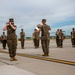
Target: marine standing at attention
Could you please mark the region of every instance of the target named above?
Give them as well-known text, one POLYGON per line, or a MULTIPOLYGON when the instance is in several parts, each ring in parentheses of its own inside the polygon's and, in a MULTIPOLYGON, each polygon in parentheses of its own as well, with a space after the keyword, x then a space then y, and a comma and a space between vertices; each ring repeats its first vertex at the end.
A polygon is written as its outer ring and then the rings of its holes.
POLYGON ((21 41, 21 45, 22 49, 24 49, 24 45, 25 39, 25 33, 22 28, 20 34, 21 41))
POLYGON ((7 37, 5 34, 5 32, 3 32, 3 35, 1 36, 2 46, 3 44, 3 49, 6 49, 7 37))
POLYGON ((75 47, 75 29, 73 27, 71 34, 71 35, 72 47, 75 47))

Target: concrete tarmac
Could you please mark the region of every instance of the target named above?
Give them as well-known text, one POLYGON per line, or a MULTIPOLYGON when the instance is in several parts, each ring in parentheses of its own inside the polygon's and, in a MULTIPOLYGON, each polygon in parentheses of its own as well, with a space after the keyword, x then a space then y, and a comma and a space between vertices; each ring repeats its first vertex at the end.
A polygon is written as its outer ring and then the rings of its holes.
POLYGON ((17 56, 16 56, 18 60, 16 61, 10 61, 9 59, 8 48, 4 50, 3 51, 1 43, 0 45, 0 53, 1 51, 0 56, 0 75, 5 75, 7 72, 7 75, 9 74, 10 75, 29 75, 29 74, 32 75, 75 75, 75 57, 74 59, 75 55, 75 48, 72 48, 70 39, 65 39, 67 40, 64 40, 63 48, 58 48, 57 49, 55 40, 51 40, 50 43, 50 47, 49 52, 50 50, 49 57, 46 57, 42 56, 43 52, 42 51, 41 45, 40 43, 40 47, 36 49, 34 47, 33 42, 31 39, 30 41, 26 40, 25 43, 25 49, 21 49, 20 41, 18 41, 17 52, 17 56), (59 60, 63 60, 60 62, 68 61, 68 63, 64 64, 66 63, 60 63, 59 60), (45 61, 48 59, 52 58, 51 59, 53 60, 48 61, 45 61), (6 73, 5 71, 4 73, 5 69, 7 69, 7 70, 6 73), (56 59, 56 61, 52 61, 54 60, 53 59, 56 59), (38 59, 35 57, 39 57, 39 59, 38 59), (71 65, 72 62, 73 65, 71 65), (10 69, 8 69, 6 68, 9 68, 10 69), (43 58, 44 60, 42 60, 43 58), (70 64, 68 64, 69 62, 70 64), (27 72, 28 74, 26 74, 27 72), (13 70, 14 69, 16 70, 13 70))

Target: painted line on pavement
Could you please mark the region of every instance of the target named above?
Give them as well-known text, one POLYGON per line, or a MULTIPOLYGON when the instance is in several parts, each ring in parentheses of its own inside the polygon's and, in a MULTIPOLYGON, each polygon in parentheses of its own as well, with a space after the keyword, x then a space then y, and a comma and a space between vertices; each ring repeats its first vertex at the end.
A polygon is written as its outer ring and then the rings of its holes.
MULTIPOLYGON (((59 63, 70 65, 75 66, 75 62, 63 60, 51 58, 44 56, 39 56, 27 54, 17 53, 18 56, 26 57, 31 58, 42 60, 54 62, 59 63)), ((9 54, 7 53, 9 52, 5 51, 0 50, 1 53, 4 53, 9 54)))

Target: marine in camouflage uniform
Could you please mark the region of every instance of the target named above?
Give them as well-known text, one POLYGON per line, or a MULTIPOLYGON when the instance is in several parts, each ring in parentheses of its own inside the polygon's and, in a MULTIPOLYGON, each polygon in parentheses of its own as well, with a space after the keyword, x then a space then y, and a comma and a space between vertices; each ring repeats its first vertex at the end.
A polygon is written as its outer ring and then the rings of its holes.
POLYGON ((41 56, 49 56, 49 41, 50 39, 49 30, 51 30, 50 25, 49 27, 46 23, 46 19, 42 19, 42 23, 43 25, 41 27, 41 43, 44 54, 41 56))
POLYGON ((37 29, 34 29, 33 37, 34 47, 37 48, 39 47, 39 41, 40 37, 39 34, 40 34, 37 29))
POLYGON ((59 32, 60 32, 58 28, 55 35, 56 35, 56 42, 58 48, 59 46, 59 32))
POLYGON ((71 34, 71 35, 72 47, 75 47, 75 31, 73 27, 71 34))
POLYGON ((3 28, 3 30, 7 30, 7 43, 9 51, 10 61, 16 61, 18 59, 15 58, 16 54, 17 44, 17 37, 15 32, 16 30, 16 26, 14 24, 14 19, 13 18, 9 19, 9 22, 5 24, 7 25, 3 28))
POLYGON ((24 33, 22 28, 20 33, 21 41, 21 45, 22 49, 24 49, 24 45, 25 39, 25 31, 24 33))
POLYGON ((3 35, 1 36, 2 46, 3 44, 3 49, 6 49, 7 37, 5 34, 5 32, 3 32, 3 35))
POLYGON ((63 45, 64 35, 62 31, 62 29, 60 29, 60 31, 58 35, 59 37, 59 47, 62 48, 63 48, 63 45))

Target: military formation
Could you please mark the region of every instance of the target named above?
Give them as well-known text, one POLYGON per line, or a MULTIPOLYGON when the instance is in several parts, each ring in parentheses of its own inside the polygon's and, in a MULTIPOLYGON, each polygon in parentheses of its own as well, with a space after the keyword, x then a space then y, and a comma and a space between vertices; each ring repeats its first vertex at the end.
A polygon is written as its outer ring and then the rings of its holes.
MULTIPOLYGON (((3 31, 5 31, 7 30, 7 35, 6 37, 5 32, 3 32, 3 35, 1 35, 0 40, 2 44, 3 49, 6 49, 6 44, 7 44, 9 52, 10 60, 11 61, 17 61, 16 57, 17 43, 17 38, 16 31, 17 27, 14 23, 14 19, 12 18, 10 18, 8 23, 7 21, 6 24, 4 28, 3 27, 3 31)), ((42 23, 42 25, 40 24, 36 25, 36 29, 35 27, 34 31, 32 35, 34 44, 34 48, 39 48, 39 45, 41 39, 41 44, 43 52, 43 55, 41 56, 49 56, 50 41, 50 32, 51 28, 48 24, 47 26, 46 19, 42 19, 41 23, 42 23), (40 36, 41 34, 41 38, 40 36)), ((57 29, 55 36, 56 34, 56 41, 57 47, 62 48, 63 48, 63 44, 64 38, 65 40, 64 34, 62 30, 63 29, 57 29)), ((25 47, 25 36, 26 36, 24 31, 22 28, 20 34, 21 48, 24 49, 25 47)), ((71 33, 71 37, 72 47, 75 47, 75 28, 73 28, 71 33)))

